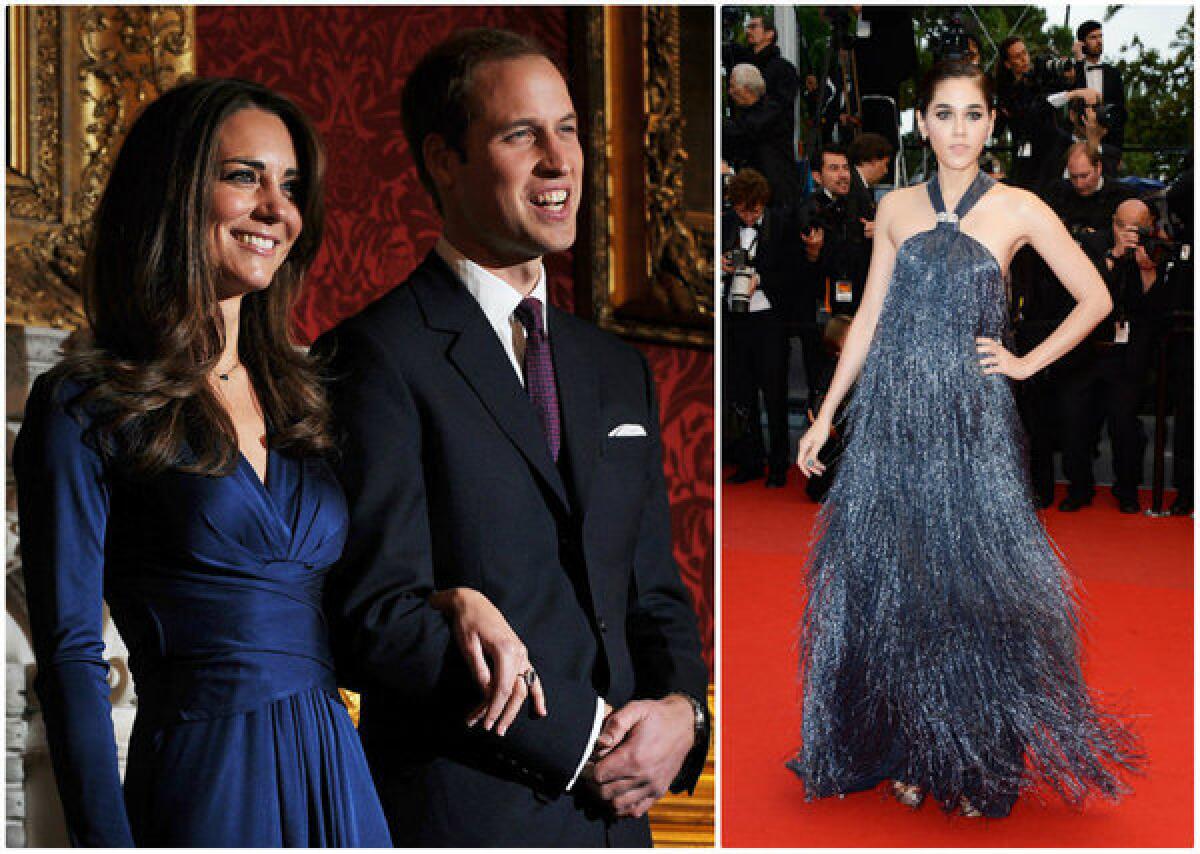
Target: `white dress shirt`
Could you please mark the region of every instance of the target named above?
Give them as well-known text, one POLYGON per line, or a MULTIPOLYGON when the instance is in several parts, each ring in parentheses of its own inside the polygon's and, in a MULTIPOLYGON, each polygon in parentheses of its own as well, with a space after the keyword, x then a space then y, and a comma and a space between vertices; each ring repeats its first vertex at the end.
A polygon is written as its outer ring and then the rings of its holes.
MULTIPOLYGON (((752 227, 739 226, 739 247, 744 250, 754 250, 749 257, 752 262, 757 255, 757 243, 759 232, 762 226, 762 216, 752 227)), ((751 297, 747 310, 752 313, 768 310, 772 307, 763 289, 760 274, 759 285, 751 297)))
MULTIPOLYGON (((497 335, 520 381, 524 386, 523 363, 525 336, 524 327, 513 313, 524 298, 518 290, 503 279, 466 257, 442 235, 435 244, 435 250, 457 276, 480 306, 497 335)), ((528 296, 538 299, 543 306, 542 317, 543 330, 548 337, 547 285, 544 266, 539 262, 537 281, 528 296)))
POLYGON ((1102 61, 1093 63, 1085 57, 1084 63, 1086 83, 1087 87, 1095 90, 1100 93, 1102 103, 1104 94, 1103 85, 1103 74, 1102 61))
MULTIPOLYGON (((513 312, 524 298, 516 288, 475 262, 467 258, 444 237, 440 236, 434 249, 464 285, 480 306, 501 343, 519 380, 524 386, 523 361, 525 338, 524 328, 513 312)), ((603 698, 598 697, 592 730, 586 747, 566 790, 571 791, 584 766, 592 754, 603 724, 605 704, 603 698)), ((543 330, 548 337, 547 285, 544 266, 539 262, 538 278, 533 290, 527 295, 538 299, 543 306, 542 317, 543 330)))

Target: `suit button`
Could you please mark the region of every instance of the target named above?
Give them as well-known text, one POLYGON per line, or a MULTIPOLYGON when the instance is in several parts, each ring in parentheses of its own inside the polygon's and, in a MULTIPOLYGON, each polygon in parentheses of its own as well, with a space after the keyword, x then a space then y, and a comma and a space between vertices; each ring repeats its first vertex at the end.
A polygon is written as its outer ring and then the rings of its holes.
POLYGON ((608 629, 606 621, 601 617, 598 621, 598 627, 602 633, 606 633, 608 629))

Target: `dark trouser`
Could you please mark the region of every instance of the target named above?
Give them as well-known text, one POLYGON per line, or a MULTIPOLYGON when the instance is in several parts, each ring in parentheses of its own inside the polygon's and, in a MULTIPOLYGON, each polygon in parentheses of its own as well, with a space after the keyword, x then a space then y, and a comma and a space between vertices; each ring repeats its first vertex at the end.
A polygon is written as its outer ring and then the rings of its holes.
POLYGON ((821 329, 814 320, 797 324, 796 329, 800 339, 809 406, 813 405, 814 395, 823 391, 824 366, 827 357, 824 348, 821 329))
POLYGON ((1029 439, 1029 461, 1031 484, 1036 497, 1046 501, 1053 500, 1054 486, 1055 401, 1057 394, 1057 380, 1054 374, 1044 371, 1018 384, 1017 404, 1019 412, 1029 439))
POLYGON ((1193 436, 1194 422, 1194 370, 1192 342, 1190 336, 1184 340, 1176 339, 1168 353, 1168 380, 1174 418, 1173 437, 1173 482, 1180 499, 1191 502, 1194 496, 1194 440, 1193 436))
POLYGON ((787 417, 787 392, 789 345, 783 321, 771 310, 757 312, 728 314, 725 332, 729 338, 731 394, 735 404, 748 413, 750 429, 733 456, 741 471, 760 471, 766 458, 771 472, 785 472, 790 462, 787 417), (759 401, 760 392, 766 411, 769 445, 764 449, 759 401))
POLYGON ((1117 500, 1136 499, 1142 476, 1146 439, 1138 417, 1138 406, 1148 364, 1146 345, 1133 342, 1129 344, 1098 347, 1091 358, 1065 369, 1061 376, 1060 395, 1064 471, 1069 482, 1069 496, 1082 500, 1091 499, 1095 486, 1091 451, 1102 424, 1106 423, 1111 441, 1115 479, 1112 491, 1117 500))

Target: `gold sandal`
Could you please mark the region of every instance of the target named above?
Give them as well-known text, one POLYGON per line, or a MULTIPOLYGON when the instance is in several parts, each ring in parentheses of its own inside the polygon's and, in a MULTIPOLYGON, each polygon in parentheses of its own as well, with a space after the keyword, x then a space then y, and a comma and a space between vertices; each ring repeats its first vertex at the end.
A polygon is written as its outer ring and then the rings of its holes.
POLYGON ((961 816, 968 818, 978 818, 983 817, 983 813, 964 796, 960 796, 959 805, 959 812, 961 816))

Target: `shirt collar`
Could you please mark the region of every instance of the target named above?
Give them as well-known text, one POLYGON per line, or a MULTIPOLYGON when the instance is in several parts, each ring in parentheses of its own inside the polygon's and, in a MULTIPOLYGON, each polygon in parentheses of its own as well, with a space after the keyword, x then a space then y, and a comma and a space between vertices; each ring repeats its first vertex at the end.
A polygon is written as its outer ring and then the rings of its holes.
MULTIPOLYGON (((512 314, 523 298, 521 294, 506 281, 465 256, 442 235, 438 239, 434 249, 457 276, 480 306, 489 322, 501 337, 511 335, 512 314)), ((542 317, 543 331, 548 334, 547 287, 544 265, 539 261, 537 282, 529 295, 539 300, 543 306, 542 317)))

